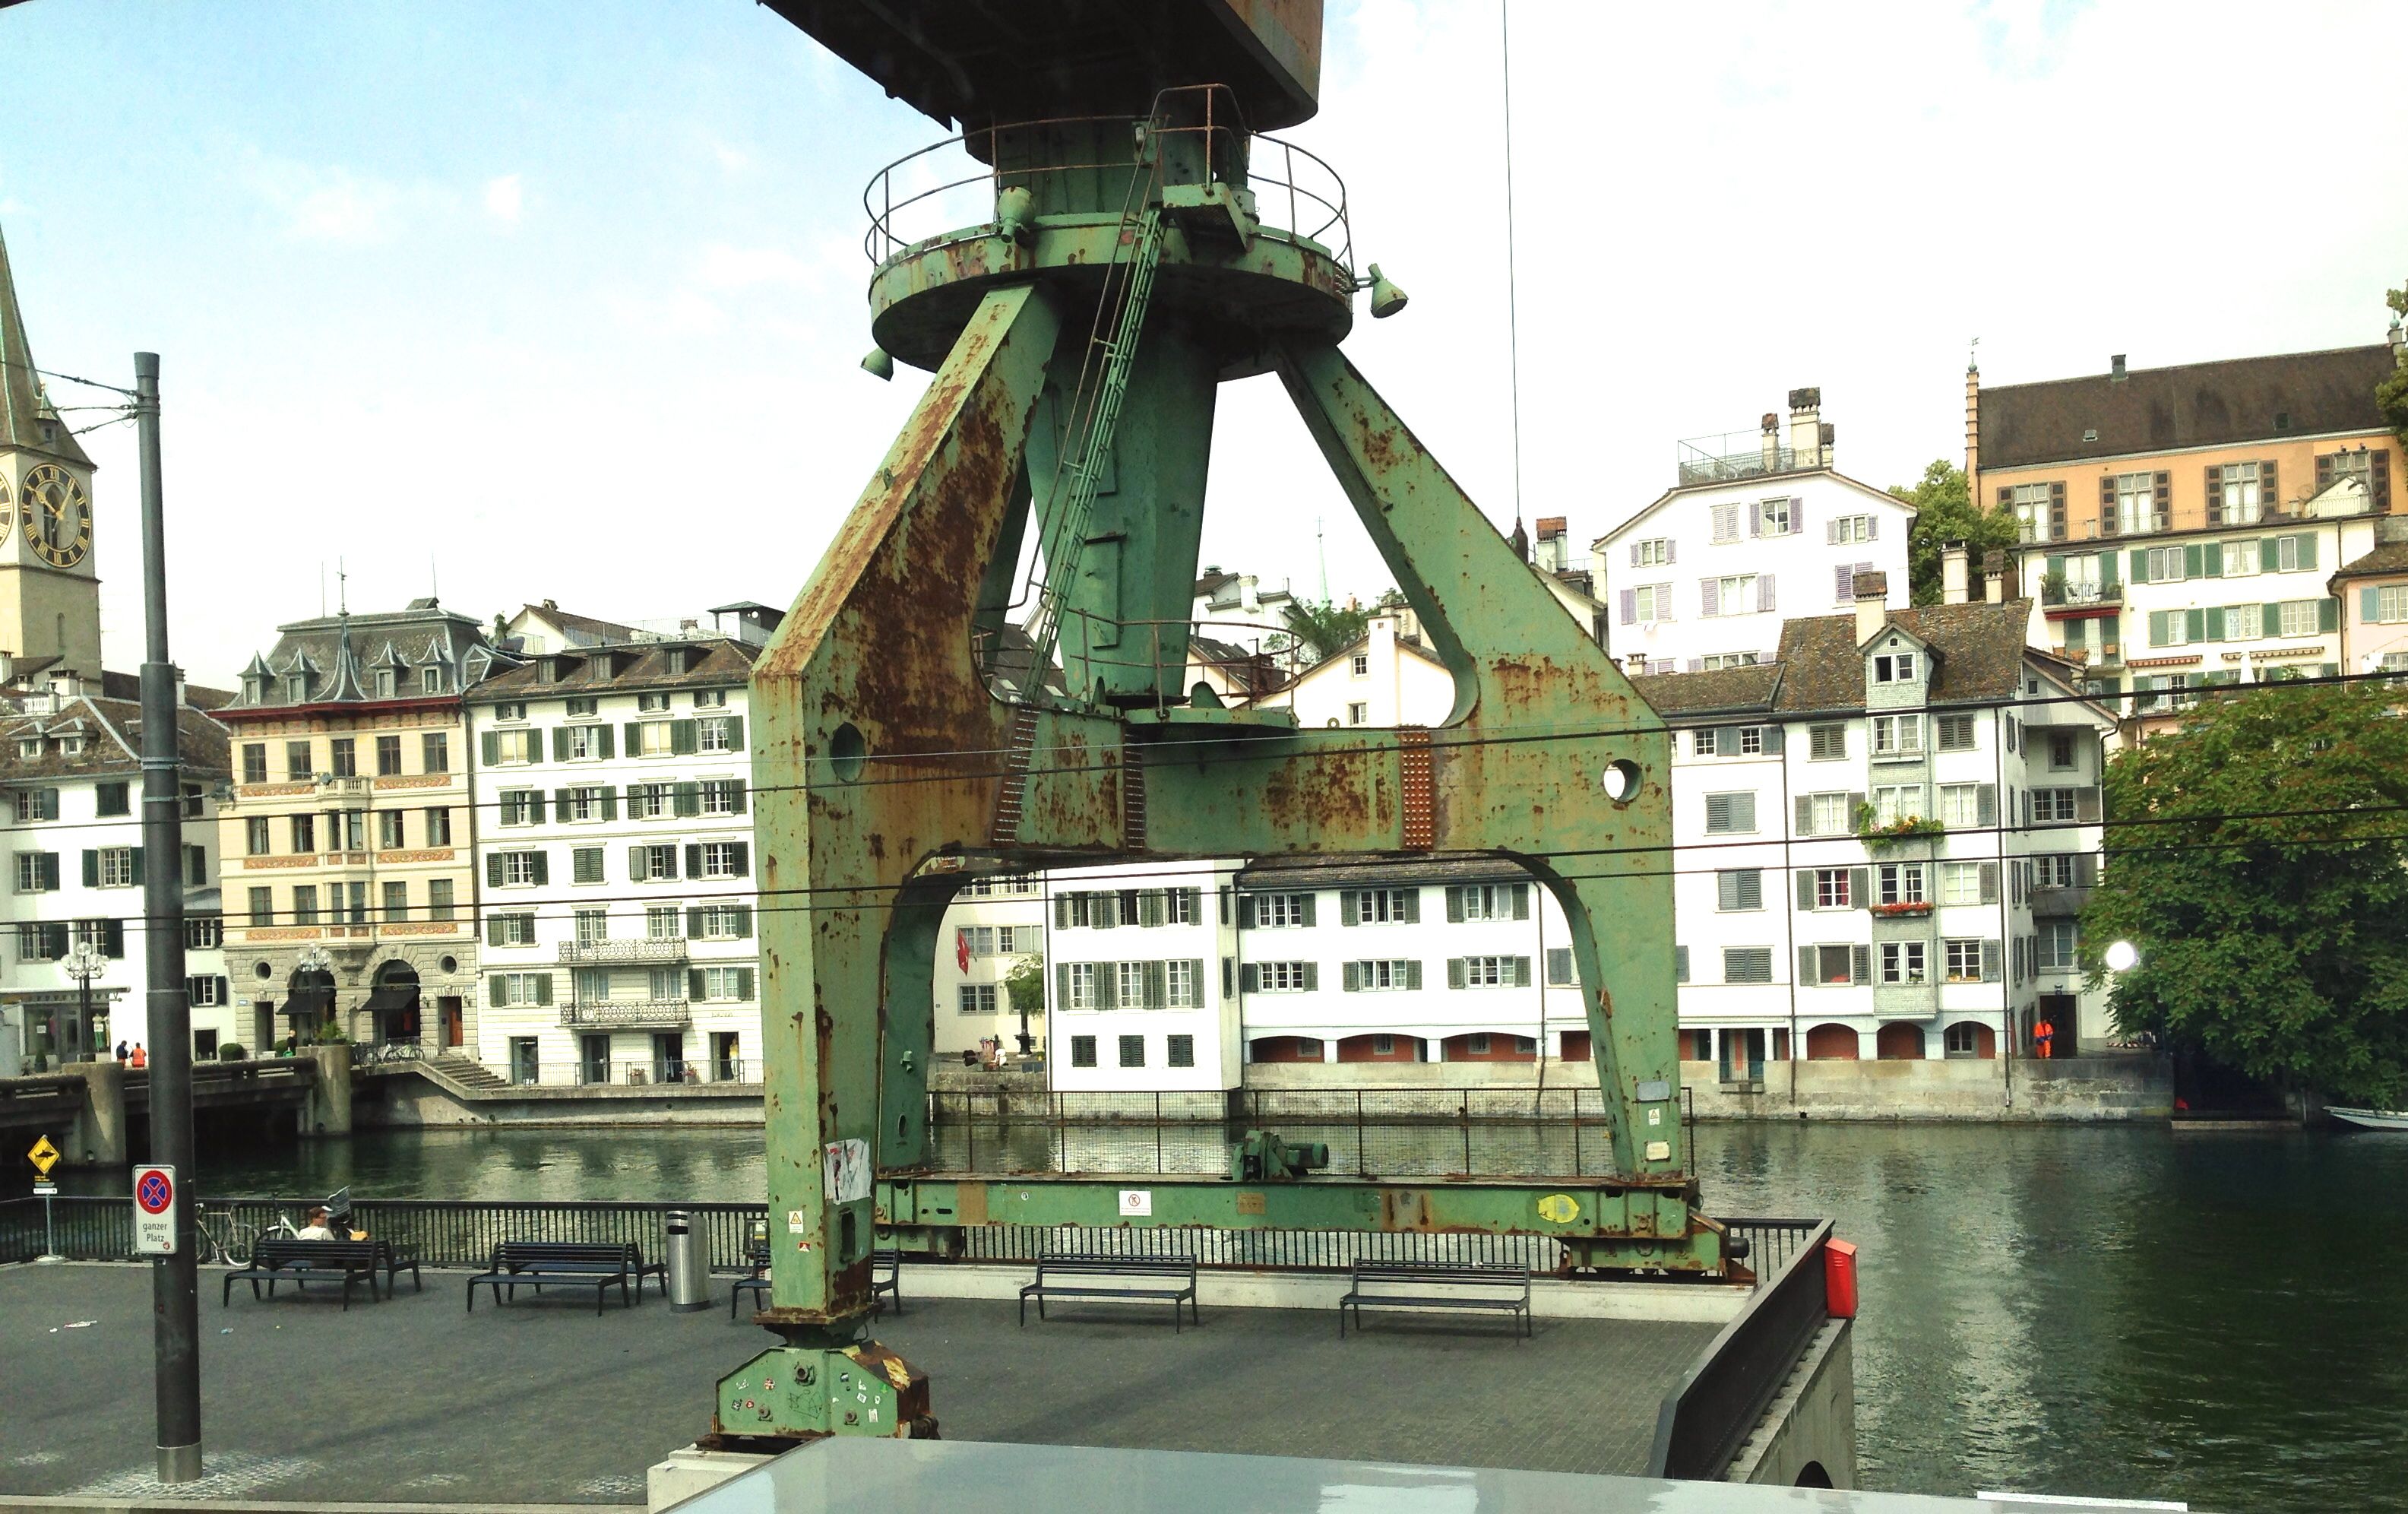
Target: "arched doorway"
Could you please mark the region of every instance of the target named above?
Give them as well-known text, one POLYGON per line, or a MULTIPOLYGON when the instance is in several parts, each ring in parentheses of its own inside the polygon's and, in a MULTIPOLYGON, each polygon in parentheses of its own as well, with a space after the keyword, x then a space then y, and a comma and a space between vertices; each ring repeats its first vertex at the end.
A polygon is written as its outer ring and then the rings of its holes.
POLYGON ((281 1013, 287 1020, 291 1038, 304 1045, 316 1040, 333 1017, 336 986, 334 974, 327 969, 296 968, 288 978, 281 1013))
POLYGON ((1855 1060, 1860 1058, 1860 1038, 1857 1031, 1851 1026, 1836 1023, 1825 1023, 1809 1028, 1805 1039, 1807 1059, 1811 1060, 1855 1060))
POLYGON ((382 1043, 416 1043, 420 1036, 420 981, 415 968, 406 961, 395 959, 381 963, 373 975, 370 996, 364 1006, 372 1038, 382 1043))
POLYGON ((1925 1031, 1921 1025, 1910 1022, 1891 1022, 1881 1027, 1877 1035, 1877 1055, 1882 1060, 1923 1060, 1927 1056, 1925 1031))

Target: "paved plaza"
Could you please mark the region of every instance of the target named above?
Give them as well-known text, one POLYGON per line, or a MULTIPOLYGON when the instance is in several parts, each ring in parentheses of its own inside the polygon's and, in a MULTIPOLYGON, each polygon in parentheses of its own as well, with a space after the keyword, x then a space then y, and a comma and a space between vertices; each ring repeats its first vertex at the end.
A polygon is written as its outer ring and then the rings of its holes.
MULTIPOLYGON (((1333 1313, 1207 1307, 1201 1327, 1174 1334, 1164 1307, 1053 1306, 1051 1321, 1017 1328, 1010 1303, 910 1297, 903 1316, 882 1318, 876 1335, 930 1375, 935 1411, 947 1439, 1293 1455, 1591 1473, 1642 1470, 1660 1397, 1715 1332, 1713 1325, 1540 1319, 1525 1342, 1494 1318, 1391 1315, 1340 1342, 1333 1313)), ((711 1312, 674 1314, 655 1291, 642 1306, 594 1313, 590 1291, 463 1311, 464 1273, 428 1270, 425 1292, 342 1310, 333 1290, 219 1307, 220 1271, 202 1270, 203 1414, 209 1475, 194 1496, 463 1503, 641 1503, 647 1466, 706 1430, 714 1380, 773 1338, 727 1316, 724 1279, 711 1312)), ((140 1265, 0 1267, 0 1494, 154 1492, 150 1275, 140 1265)))

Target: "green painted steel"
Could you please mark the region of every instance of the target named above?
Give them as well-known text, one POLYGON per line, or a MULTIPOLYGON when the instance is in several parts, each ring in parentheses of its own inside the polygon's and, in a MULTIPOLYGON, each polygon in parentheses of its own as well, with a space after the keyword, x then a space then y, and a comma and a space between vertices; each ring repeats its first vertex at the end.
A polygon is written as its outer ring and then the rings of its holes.
POLYGON ((890 1353, 872 1346, 838 1350, 781 1347, 763 1351, 718 1383, 714 1429, 721 1435, 784 1438, 821 1433, 899 1437, 910 1434, 914 1420, 927 1415, 925 1379, 890 1353))

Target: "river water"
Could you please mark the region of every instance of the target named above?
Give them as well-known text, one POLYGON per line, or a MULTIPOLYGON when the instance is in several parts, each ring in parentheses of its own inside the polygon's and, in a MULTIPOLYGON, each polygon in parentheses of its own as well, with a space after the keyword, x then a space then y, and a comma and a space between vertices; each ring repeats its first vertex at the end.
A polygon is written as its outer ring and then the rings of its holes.
MULTIPOLYGON (((1697 1132, 1699 1175, 1712 1213, 1828 1218, 1858 1247, 1863 1305, 1855 1339, 1862 1483, 1870 1488, 1965 1494, 1984 1488, 2177 1500, 2223 1511, 2408 1508, 2408 1291, 2389 1270, 2408 1247, 2408 1136, 2167 1132, 2164 1128, 1703 1125, 1697 1132)), ((764 1164, 758 1132, 518 1132, 371 1134, 210 1161, 206 1188, 218 1192, 320 1193, 348 1183, 359 1197, 761 1200, 764 1164)))

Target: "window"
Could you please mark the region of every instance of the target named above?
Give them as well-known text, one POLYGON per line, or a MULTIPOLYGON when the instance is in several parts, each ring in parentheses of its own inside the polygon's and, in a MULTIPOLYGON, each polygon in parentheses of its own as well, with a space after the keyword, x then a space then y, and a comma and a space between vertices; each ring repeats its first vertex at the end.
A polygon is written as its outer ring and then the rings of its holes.
POLYGON ((744 800, 745 785, 739 778, 703 781, 699 786, 699 800, 700 813, 707 815, 734 815, 745 813, 744 800))
POLYGON ((380 849, 387 850, 400 849, 406 845, 404 820, 405 812, 393 810, 378 811, 376 815, 379 834, 378 844, 380 849))
POLYGON ((1872 517, 1867 513, 1837 517, 1829 523, 1829 541, 1833 545, 1864 542, 1874 541, 1876 530, 1872 517))
POLYGON ((1735 541, 1740 539, 1740 505, 1735 502, 1714 504, 1711 508, 1711 541, 1716 544, 1735 541))
POLYGON ((1699 728, 1692 732, 1692 752, 1698 756, 1757 756, 1766 753, 1769 743, 1772 750, 1780 749, 1777 739, 1768 743, 1767 730, 1771 728, 1751 726, 1699 728))
POLYGON ((222 947, 223 939, 222 916, 217 915, 199 915, 187 917, 185 924, 186 945, 189 950, 214 950, 222 947))
POLYGON ((130 887, 137 883, 136 849, 130 846, 117 846, 86 853, 86 881, 88 886, 102 887, 130 887))
POLYGON ((122 781, 99 782, 95 786, 95 813, 102 816, 126 815, 131 814, 129 783, 122 781))
POLYGON ((1358 653, 1350 656, 1350 676, 1356 678, 1364 678, 1369 675, 1369 659, 1368 654, 1358 653))
POLYGON ((2362 445, 2356 449, 2317 455, 2315 460, 2316 471, 2315 486, 2318 493, 2337 483, 2354 478, 2366 491, 2372 512, 2383 514, 2389 510, 2388 456, 2382 451, 2372 451, 2362 445))
POLYGON ((754 970, 750 967, 710 967, 699 970, 700 997, 707 1001, 739 1002, 752 1000, 754 992, 754 970))
POLYGON ((2076 854, 2044 854, 2035 858, 2034 887, 2043 888, 2078 887, 2078 861, 2076 854))
POLYGON ((958 933, 972 958, 986 958, 996 955, 996 929, 988 926, 970 926, 960 929, 958 933))
POLYGON ((286 761, 288 781, 312 781, 315 775, 311 745, 308 741, 295 741, 286 743, 286 761))
POLYGON ((1572 949, 1569 947, 1550 947, 1545 952, 1546 983, 1553 987, 1569 987, 1574 985, 1573 956, 1572 949))
POLYGON ((1938 787, 1939 815, 1942 824, 1950 829, 1970 829, 1991 822, 1983 815, 1980 800, 1984 786, 1975 784, 1942 784, 1938 787))
POLYGON ((1974 750, 1977 743, 1975 718, 1970 714, 1942 714, 1934 717, 1936 747, 1940 752, 1974 750))
POLYGON ((539 851, 512 851, 492 854, 489 859, 489 883, 497 887, 532 886, 548 881, 547 855, 539 851))
POLYGON ((1856 819, 1849 795, 1844 793, 1821 793, 1802 797, 1799 802, 1803 823, 1800 834, 1812 836, 1842 836, 1853 833, 1856 828, 1856 819))
POLYGON ((666 721, 648 721, 631 726, 633 750, 631 755, 646 757, 670 755, 678 749, 675 738, 677 723, 666 721))
POLYGON ((1813 907, 1817 909, 1849 909, 1856 906, 1851 869, 1841 868, 1818 868, 1813 871, 1813 907))
POLYGON ((1117 1038, 1118 1049, 1118 1065, 1123 1068, 1140 1068, 1145 1065, 1144 1047, 1144 1038, 1140 1035, 1122 1035, 1117 1038))
POLYGON ((381 776, 399 774, 402 771, 402 743, 399 734, 378 735, 376 742, 377 773, 381 776))
POLYGON ((2370 622, 2393 623, 2408 620, 2408 585, 2385 585, 2362 591, 2362 618, 2370 622))
POLYGON ((1764 946, 1728 947, 1723 950, 1724 980, 1727 984, 1769 984, 1772 982, 1771 960, 1771 948, 1764 946))
POLYGON ((274 913, 271 888, 265 887, 252 887, 248 891, 249 898, 248 923, 253 927, 264 927, 273 924, 274 913))
POLYGON ((248 785, 265 784, 267 780, 267 749, 265 743, 246 743, 242 750, 242 781, 248 785))
POLYGON ((1885 984, 1918 985, 1927 982, 1927 944, 1919 942, 1880 944, 1881 981, 1885 984))
POLYGON ((549 972, 496 973, 488 978, 488 1000, 494 1007, 510 1007, 516 1005, 549 1005, 552 1001, 552 975, 549 972))
POLYGON ((525 825, 542 820, 542 800, 539 791, 525 789, 506 789, 499 791, 496 801, 497 824, 506 827, 525 825))
POLYGON ((1912 653, 1876 655, 1872 659, 1874 681, 1881 684, 1913 682, 1916 675, 1916 656, 1912 653))
POLYGON ((451 845, 452 842, 451 809, 444 807, 435 807, 424 810, 425 844, 431 847, 442 847, 451 845))
POLYGON ((670 695, 665 692, 638 693, 637 699, 637 710, 641 714, 666 713, 672 708, 670 695))
POLYGON ((1702 579, 1702 613, 1708 616, 1748 613, 1768 606, 1759 606, 1758 575, 1743 574, 1702 579))
POLYGON ((1926 864, 1919 862, 1880 864, 1877 869, 1878 902, 1885 905, 1928 903, 1926 893, 1926 864))
POLYGON ((1449 988, 1474 988, 1528 987, 1530 980, 1530 959, 1520 956, 1484 955, 1452 959, 1449 964, 1449 988))
POLYGON ((697 719, 696 724, 698 750, 705 753, 724 753, 736 750, 738 745, 737 722, 733 716, 713 716, 697 719))
POLYGON ((2079 924, 2072 920, 2042 920, 2038 925, 2038 967, 2041 972, 2071 972, 2079 967, 2079 924))
POLYGON ((1346 723, 1351 726, 1360 726, 1368 723, 1368 702, 1349 702, 1346 707, 1346 723))
POLYGON ((693 875, 710 879, 718 879, 742 877, 749 872, 748 843, 705 843, 699 847, 701 868, 693 875))
POLYGON ((590 697, 570 697, 565 701, 566 716, 571 719, 595 717, 599 713, 598 698, 590 697))
POLYGON ((2324 601, 2313 599, 2281 601, 2278 615, 2279 634, 2286 637, 2316 635, 2320 627, 2320 613, 2324 601))
POLYGON ((678 877, 677 848, 672 844, 638 845, 631 848, 630 881, 640 882, 672 880, 678 877))
POLYGON ((1791 498, 1783 497, 1759 501, 1756 507, 1755 521, 1755 535, 1785 535, 1791 533, 1793 518, 1791 498))
POLYGON ((430 665, 421 670, 420 684, 422 692, 431 694, 442 692, 446 686, 446 671, 440 665, 430 665))
POLYGON ((1313 923, 1313 896, 1306 893, 1260 894, 1254 898, 1254 924, 1260 929, 1283 929, 1308 926, 1313 923))
POLYGON ((1673 619, 1672 598, 1672 585, 1669 584, 1654 584, 1637 586, 1630 591, 1629 613, 1625 622, 1654 623, 1673 619))
POLYGON ((1875 827, 1895 826, 1904 821, 1923 818, 1925 807, 1923 785, 1918 784, 1877 786, 1870 791, 1875 827))
POLYGON ((1250 964, 1250 975, 1257 978, 1256 986, 1262 992, 1295 992, 1309 991, 1317 986, 1317 964, 1301 961, 1279 961, 1250 964))
POLYGON ((558 728, 554 742, 561 751, 563 760, 573 761, 595 760, 603 756, 605 728, 595 726, 568 726, 558 728))
POLYGON ((1349 891, 1341 897, 1341 919, 1344 924, 1417 923, 1419 919, 1419 890, 1414 888, 1379 888, 1349 891))
POLYGON ((727 701, 727 691, 724 688, 695 690, 693 696, 693 705, 697 710, 711 708, 724 708, 727 701))
POLYGON ((522 946, 536 944, 536 918, 532 913, 496 913, 487 915, 487 944, 498 946, 522 946))
POLYGON ((1876 758, 1919 756, 1923 749, 1921 716, 1916 714, 1872 715, 1870 722, 1872 754, 1876 758))
POLYGON ((1165 980, 1164 1007, 1192 1009, 1203 1008, 1201 961, 1193 959, 1174 959, 1163 964, 1165 980))
POLYGON ((334 777, 357 776, 355 739, 348 737, 330 738, 330 771, 334 777))
POLYGON ((1071 1065, 1075 1068, 1094 1068, 1096 1064, 1096 1038, 1092 1035, 1078 1035, 1071 1038, 1071 1065))
POLYGON ((1809 728, 1810 746, 1810 760, 1841 760, 1847 757, 1846 726, 1842 723, 1814 724, 1809 728))
POLYGON ((1167 1064, 1173 1068, 1191 1068, 1195 1065, 1193 1034, 1170 1034, 1166 1038, 1167 1055, 1167 1064))
POLYGON ((988 984, 964 984, 957 987, 957 1009, 960 1014, 992 1016, 996 1012, 997 1001, 996 985, 988 984))
POLYGON ((296 886, 293 892, 293 922, 297 925, 313 925, 319 923, 319 893, 316 886, 296 886))
POLYGON ((1972 861, 1945 861, 1940 864, 1940 902, 1946 904, 1978 904, 1995 902, 1995 877, 1994 863, 1972 861))
POLYGON ((2081 791, 2073 788, 2033 789, 2030 794, 2032 815, 2035 822, 2070 822, 2078 819, 2078 797, 2081 791))
POLYGON ((317 850, 315 815, 302 814, 289 816, 291 851, 296 854, 313 853, 317 850))
POLYGON ((2222 577, 2253 576, 2261 570, 2261 554, 2259 544, 2256 540, 2223 542, 2220 549, 2222 577))
POLYGON ((2164 523, 2157 511, 2157 476, 2149 471, 2114 475, 2107 485, 2107 492, 2113 502, 2116 529, 2119 534, 2136 534, 2163 528, 2164 523))
POLYGON ((1724 870, 1717 872, 1717 910, 1722 912, 1755 911, 1763 909, 1761 869, 1724 870))
POLYGON ((1756 829, 1756 794, 1752 791, 1705 795, 1706 830, 1709 834, 1753 833, 1756 829))
POLYGON ((269 818, 264 815, 251 815, 245 818, 246 852, 251 856, 266 855, 272 850, 269 818))
POLYGON ((1984 980, 1982 943, 1979 939, 1952 939, 1942 941, 1943 981, 1954 983, 1980 982, 1984 980))
POLYGON ((1695 660, 1697 670, 1712 671, 1725 669, 1756 665, 1761 660, 1757 652, 1746 652, 1719 655, 1711 655, 1695 660))
POLYGON ((1806 963, 1813 969, 1810 982, 1828 986, 1845 986, 1857 981, 1855 959, 1856 948, 1843 944, 1827 944, 1807 948, 1806 963))
POLYGON ((498 766, 529 764, 538 760, 540 733, 533 729, 509 729, 486 732, 487 761, 489 765, 498 766))
POLYGON ((1634 542, 1631 548, 1631 564, 1638 567, 1670 566, 1675 558, 1672 539, 1656 538, 1643 540, 1634 542))
POLYGON ((450 771, 448 732, 428 732, 422 734, 422 771, 429 774, 446 773, 450 771))
POLYGON ((580 786, 563 790, 557 819, 566 822, 590 822, 611 818, 615 805, 610 803, 611 790, 603 786, 580 786))
POLYGON ((2053 731, 2048 734, 2049 766, 2054 770, 2070 770, 2078 766, 2076 735, 2070 731, 2053 731))
POLYGON ((2018 540, 2027 542, 2044 542, 2052 540, 2051 520, 2052 484, 2045 483, 2015 484, 2010 494, 2010 502, 2018 524, 2018 540))
POLYGON ((381 886, 381 919, 386 922, 399 922, 408 919, 408 887, 406 881, 385 881, 381 886))
POLYGON ((2256 462, 2225 464, 2219 469, 2210 469, 2211 506, 2220 505, 2220 519, 2211 512, 2212 523, 2232 526, 2256 524, 2261 517, 2263 503, 2261 493, 2260 465, 2256 462))
POLYGON ((1522 920, 1529 917, 1529 885, 1518 884, 1458 886, 1447 888, 1449 921, 1522 920))
POLYGON ((672 786, 665 783, 630 784, 625 790, 626 813, 630 819, 650 819, 666 817, 671 814, 672 786))

